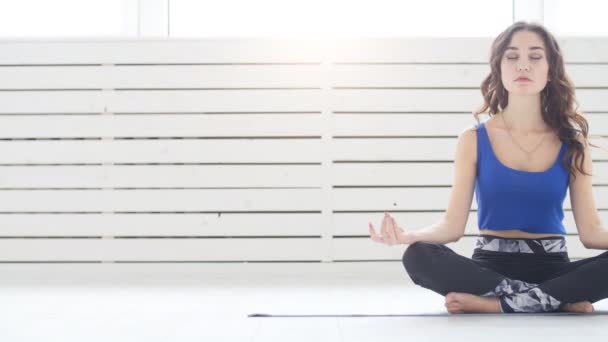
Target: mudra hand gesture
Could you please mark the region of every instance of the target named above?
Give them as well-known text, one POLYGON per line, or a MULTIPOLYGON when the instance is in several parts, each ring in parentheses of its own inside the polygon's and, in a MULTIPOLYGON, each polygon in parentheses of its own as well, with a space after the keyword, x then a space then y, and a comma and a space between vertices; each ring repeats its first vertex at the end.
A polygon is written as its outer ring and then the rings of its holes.
POLYGON ((414 235, 412 232, 406 232, 400 227, 397 224, 393 217, 388 214, 386 211, 381 226, 381 236, 378 236, 375 231, 371 222, 369 222, 369 228, 371 239, 374 241, 386 244, 390 246, 398 244, 411 244, 415 242, 414 235))

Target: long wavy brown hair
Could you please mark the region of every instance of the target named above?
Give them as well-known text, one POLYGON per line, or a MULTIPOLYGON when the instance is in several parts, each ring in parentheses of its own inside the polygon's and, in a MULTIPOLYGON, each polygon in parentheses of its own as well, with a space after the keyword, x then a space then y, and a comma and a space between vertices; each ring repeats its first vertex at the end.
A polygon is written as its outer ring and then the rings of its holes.
POLYGON ((561 50, 554 36, 540 24, 519 21, 514 23, 496 37, 492 44, 490 59, 491 73, 481 82, 481 92, 485 101, 473 114, 478 123, 480 122, 478 115, 487 111, 490 117, 506 108, 508 104, 508 92, 504 87, 501 80, 501 60, 514 34, 519 31, 529 31, 538 34, 544 42, 546 49, 546 54, 549 68, 547 85, 541 92, 541 107, 543 121, 556 132, 559 138, 568 148, 562 160, 562 164, 572 177, 576 178, 575 169, 585 175, 590 175, 583 170, 584 157, 584 146, 577 138, 578 134, 582 133, 586 141, 593 147, 599 147, 588 142, 588 135, 589 125, 582 113, 578 111, 578 103, 575 98, 575 86, 565 71, 563 58, 561 50), (572 156, 575 160, 574 166, 568 162, 572 156))

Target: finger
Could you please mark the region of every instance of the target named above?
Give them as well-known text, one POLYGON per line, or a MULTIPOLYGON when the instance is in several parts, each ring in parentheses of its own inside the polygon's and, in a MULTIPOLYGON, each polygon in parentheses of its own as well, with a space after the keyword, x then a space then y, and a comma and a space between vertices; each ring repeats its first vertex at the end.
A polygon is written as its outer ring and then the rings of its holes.
POLYGON ((371 222, 369 222, 369 227, 370 235, 372 240, 378 242, 383 242, 383 239, 377 235, 375 231, 371 222))
POLYGON ((395 244, 396 242, 394 234, 393 221, 392 217, 387 213, 386 216, 387 223, 386 226, 386 233, 385 240, 390 244, 395 244))
POLYGON ((393 217, 391 216, 389 216, 389 221, 388 230, 389 238, 392 243, 397 243, 396 227, 396 223, 393 217))
POLYGON ((389 219, 388 214, 389 213, 385 212, 382 223, 381 235, 385 241, 388 241, 389 237, 388 229, 389 219))
POLYGON ((368 223, 368 228, 370 236, 372 240, 376 240, 378 236, 377 235, 375 232, 375 231, 371 222, 368 223))

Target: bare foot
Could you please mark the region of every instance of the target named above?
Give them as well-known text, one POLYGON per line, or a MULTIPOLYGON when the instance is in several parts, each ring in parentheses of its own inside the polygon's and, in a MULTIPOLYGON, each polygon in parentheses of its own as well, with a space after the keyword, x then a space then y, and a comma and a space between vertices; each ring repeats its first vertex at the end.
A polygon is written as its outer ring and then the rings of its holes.
POLYGON ((591 302, 587 301, 583 301, 581 302, 573 303, 569 303, 565 305, 562 309, 562 311, 572 312, 585 313, 589 313, 594 311, 594 308, 591 302))
POLYGON ((466 293, 451 292, 446 295, 445 307, 448 309, 448 313, 482 312, 485 313, 501 313, 499 298, 497 297, 484 297, 466 293))

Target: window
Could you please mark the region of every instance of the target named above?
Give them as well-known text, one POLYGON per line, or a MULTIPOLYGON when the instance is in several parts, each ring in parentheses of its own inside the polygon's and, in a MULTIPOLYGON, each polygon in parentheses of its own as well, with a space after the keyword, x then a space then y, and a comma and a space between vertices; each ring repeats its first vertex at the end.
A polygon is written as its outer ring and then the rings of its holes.
POLYGON ((189 0, 170 0, 169 31, 170 37, 342 37, 451 36, 495 36, 512 22, 512 0, 463 0, 459 1, 441 0, 286 0, 221 0, 211 1, 189 0))
POLYGON ((605 18, 608 11, 608 2, 601 0, 553 0, 544 2, 544 22, 546 27, 556 35, 561 36, 578 36, 583 35, 587 36, 608 35, 608 26, 605 18))
POLYGON ((12 1, 4 1, 0 15, 0 37, 5 39, 12 38, 58 37, 98 37, 137 36, 138 0, 17 0, 12 1))
POLYGON ((494 37, 515 20, 526 19, 543 23, 558 36, 587 36, 608 35, 608 25, 604 24, 604 13, 608 12, 608 2, 601 0, 462 0, 458 1, 442 0, 51 0, 3 0, 0 15, 0 39, 41 38, 149 37, 202 38, 241 37, 363 37, 452 36, 456 37, 477 36, 494 37))

